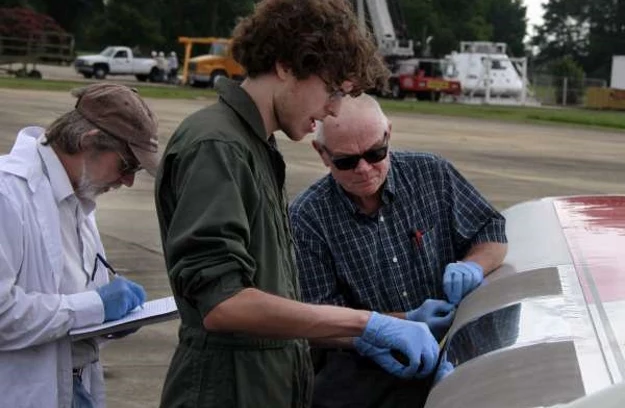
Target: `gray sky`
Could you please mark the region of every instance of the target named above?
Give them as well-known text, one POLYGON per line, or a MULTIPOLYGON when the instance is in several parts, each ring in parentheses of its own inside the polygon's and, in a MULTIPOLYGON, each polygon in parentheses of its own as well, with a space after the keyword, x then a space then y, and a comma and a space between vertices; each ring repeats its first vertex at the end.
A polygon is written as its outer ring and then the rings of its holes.
POLYGON ((546 0, 524 0, 524 2, 527 7, 528 29, 535 25, 540 24, 542 21, 543 8, 542 10, 541 4, 546 3, 546 0))

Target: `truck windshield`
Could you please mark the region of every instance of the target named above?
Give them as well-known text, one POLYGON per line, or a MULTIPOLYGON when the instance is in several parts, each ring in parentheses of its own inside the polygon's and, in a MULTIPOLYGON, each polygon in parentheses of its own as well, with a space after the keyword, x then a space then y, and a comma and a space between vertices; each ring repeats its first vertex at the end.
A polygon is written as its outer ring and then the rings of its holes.
POLYGON ((101 51, 100 55, 107 57, 111 57, 115 51, 116 50, 112 47, 107 47, 102 51, 101 51))
POLYGON ((226 56, 227 54, 227 44, 215 42, 211 44, 210 55, 221 56, 226 56))

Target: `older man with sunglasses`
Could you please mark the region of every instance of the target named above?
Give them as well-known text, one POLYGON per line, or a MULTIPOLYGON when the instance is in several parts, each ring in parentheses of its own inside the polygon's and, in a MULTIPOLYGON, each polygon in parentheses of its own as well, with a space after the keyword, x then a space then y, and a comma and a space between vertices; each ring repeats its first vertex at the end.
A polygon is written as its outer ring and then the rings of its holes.
MULTIPOLYGON (((354 98, 345 98, 339 117, 328 117, 318 124, 313 146, 330 172, 292 201, 290 213, 303 299, 311 303, 336 305, 381 312, 405 319, 427 323, 435 337, 441 340, 452 322, 455 305, 482 282, 483 276, 500 265, 506 252, 505 220, 449 162, 432 154, 408 152, 390 152, 391 125, 376 101, 367 94, 354 98)), ((424 404, 432 380, 398 380, 367 360, 368 355, 350 350, 333 349, 325 352, 323 361, 318 361, 313 407, 418 407, 424 404)), ((449 363, 440 366, 449 369, 449 363)), ((438 376, 446 374, 439 369, 438 376)))
POLYGON ((98 195, 121 186, 132 187, 136 172, 142 168, 153 174, 159 161, 156 117, 134 90, 123 86, 103 83, 88 86, 73 92, 78 98, 74 109, 55 120, 48 128, 28 127, 21 130, 10 153, 0 157, 0 393, 3 407, 101 407, 105 405, 103 372, 99 360, 99 338, 72 342, 68 334, 71 329, 119 319, 144 302, 147 295, 140 285, 120 277, 109 282, 108 268, 94 214, 95 200, 98 195))

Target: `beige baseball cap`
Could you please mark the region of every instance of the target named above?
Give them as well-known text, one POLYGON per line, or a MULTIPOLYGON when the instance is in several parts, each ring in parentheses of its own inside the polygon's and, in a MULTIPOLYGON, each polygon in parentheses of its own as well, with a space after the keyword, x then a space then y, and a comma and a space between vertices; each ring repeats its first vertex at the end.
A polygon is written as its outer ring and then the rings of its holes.
POLYGON ((113 136, 126 142, 140 163, 151 175, 155 177, 160 158, 158 151, 158 140, 157 133, 158 121, 156 116, 139 95, 136 89, 117 84, 107 83, 99 83, 73 90, 71 94, 78 98, 75 108, 79 113, 95 126, 113 136))

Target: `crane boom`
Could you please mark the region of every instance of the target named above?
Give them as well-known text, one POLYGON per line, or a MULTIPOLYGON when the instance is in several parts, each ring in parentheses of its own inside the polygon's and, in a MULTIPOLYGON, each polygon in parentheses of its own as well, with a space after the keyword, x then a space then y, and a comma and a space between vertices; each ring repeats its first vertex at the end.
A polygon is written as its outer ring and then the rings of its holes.
POLYGON ((380 54, 384 57, 389 59, 406 58, 414 56, 413 44, 412 40, 405 39, 398 36, 396 28, 398 26, 404 29, 404 24, 400 21, 394 21, 389 10, 389 0, 357 0, 352 2, 355 10, 364 29, 371 29, 379 49, 380 54), (365 22, 365 18, 368 23, 368 28, 365 22), (364 9, 366 3, 366 10, 364 9))

